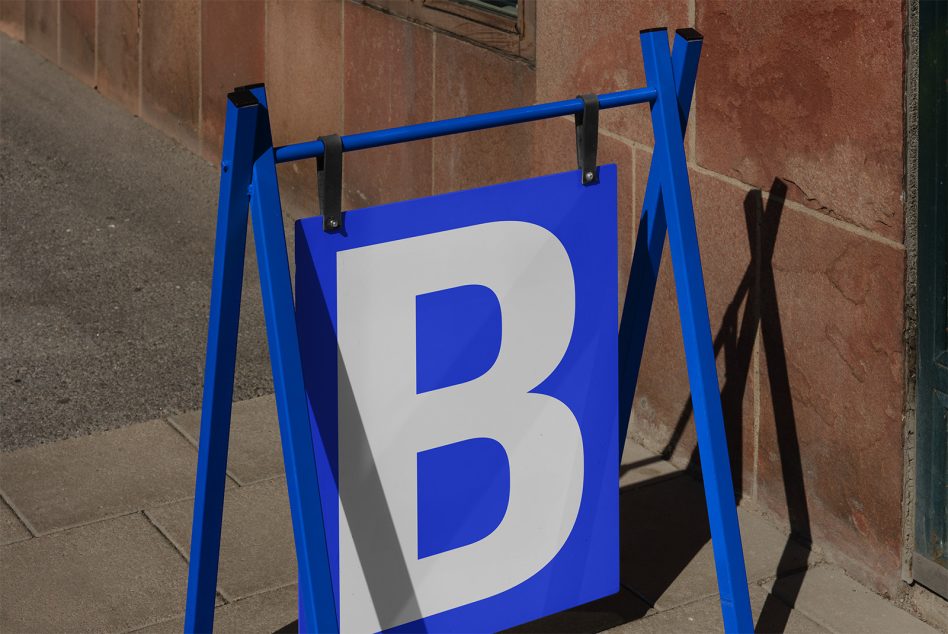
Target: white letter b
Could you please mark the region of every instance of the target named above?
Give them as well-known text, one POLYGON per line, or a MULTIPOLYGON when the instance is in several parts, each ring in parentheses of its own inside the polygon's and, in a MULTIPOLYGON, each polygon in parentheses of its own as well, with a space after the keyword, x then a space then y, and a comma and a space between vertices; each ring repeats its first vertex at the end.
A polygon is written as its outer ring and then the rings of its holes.
POLYGON ((583 445, 577 418, 560 400, 532 391, 556 369, 568 346, 574 322, 575 296, 572 268, 563 245, 546 228, 523 222, 495 222, 343 251, 337 255, 339 372, 340 626, 344 632, 379 631, 502 593, 535 575, 555 556, 570 534, 579 509, 583 485, 583 445), (417 453, 473 438, 491 438, 503 446, 511 470, 507 512, 493 533, 474 543, 418 559, 417 453), (415 309, 417 296, 466 285, 481 285, 493 291, 500 303, 502 334, 497 360, 487 372, 470 381, 418 394, 415 385, 416 351, 415 309))

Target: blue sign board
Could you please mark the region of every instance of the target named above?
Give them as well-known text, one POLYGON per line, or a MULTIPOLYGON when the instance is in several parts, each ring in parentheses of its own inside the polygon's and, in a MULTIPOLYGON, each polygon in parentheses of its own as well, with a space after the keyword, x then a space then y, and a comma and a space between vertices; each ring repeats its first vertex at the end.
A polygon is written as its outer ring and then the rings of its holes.
POLYGON ((585 187, 576 171, 348 212, 342 232, 325 232, 320 218, 303 219, 296 224, 297 322, 339 629, 343 632, 406 631, 497 631, 619 591, 618 549, 617 236, 616 168, 600 166, 598 183, 585 187))

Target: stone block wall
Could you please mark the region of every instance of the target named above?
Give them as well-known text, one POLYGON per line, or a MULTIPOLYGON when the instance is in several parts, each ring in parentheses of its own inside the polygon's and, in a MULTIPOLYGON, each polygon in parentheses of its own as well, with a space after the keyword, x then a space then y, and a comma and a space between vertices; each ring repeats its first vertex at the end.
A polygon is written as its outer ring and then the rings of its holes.
MULTIPOLYGON (((756 1, 689 0, 582 2, 543 0, 537 3, 535 60, 526 61, 350 0, 1 0, 0 28, 213 162, 219 158, 226 93, 236 85, 266 81, 277 145, 335 132, 355 132, 644 85, 638 30, 655 26, 696 27, 706 38, 686 142, 736 485, 743 503, 754 503, 813 540, 855 577, 891 594, 899 586, 902 526, 903 296, 906 251, 903 242, 903 6, 898 0, 756 1)), ((346 200, 352 208, 575 168, 572 120, 558 119, 345 155, 346 200)), ((682 466, 697 459, 671 267, 665 259, 629 433, 682 466)), ((651 157, 652 135, 646 107, 603 112, 600 160, 618 163, 620 178, 620 294, 624 292, 637 218, 651 157)), ((279 166, 285 206, 293 216, 315 211, 315 165, 309 161, 279 166)))

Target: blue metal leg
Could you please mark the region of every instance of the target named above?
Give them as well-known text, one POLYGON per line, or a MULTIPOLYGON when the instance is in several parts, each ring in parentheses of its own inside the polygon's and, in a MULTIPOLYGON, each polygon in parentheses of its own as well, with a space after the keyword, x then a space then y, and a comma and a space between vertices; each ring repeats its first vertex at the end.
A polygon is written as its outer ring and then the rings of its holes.
POLYGON ((338 632, 338 626, 316 469, 313 440, 305 394, 281 205, 269 126, 263 116, 261 138, 264 149, 253 166, 252 218, 279 421, 299 574, 299 632, 338 632))
POLYGON ((752 633, 753 624, 727 447, 702 270, 674 78, 665 29, 642 32, 641 38, 647 83, 658 90, 658 96, 651 109, 655 146, 652 168, 660 177, 662 198, 665 210, 695 421, 725 631, 729 633, 752 633))
MULTIPOLYGON (((661 183, 656 172, 650 169, 638 230, 619 332, 619 388, 620 398, 619 421, 619 448, 620 458, 627 434, 653 299, 656 286, 666 232, 666 222, 661 196, 661 183)), ((680 130, 684 136, 691 104, 702 43, 701 35, 689 29, 677 32, 673 47, 672 62, 677 96, 680 130)))
POLYGON ((228 100, 224 139, 209 321, 209 326, 192 532, 184 632, 189 633, 212 631, 213 622, 234 376, 241 291, 247 230, 248 194, 256 136, 256 128, 260 108, 255 99, 235 92, 228 100))

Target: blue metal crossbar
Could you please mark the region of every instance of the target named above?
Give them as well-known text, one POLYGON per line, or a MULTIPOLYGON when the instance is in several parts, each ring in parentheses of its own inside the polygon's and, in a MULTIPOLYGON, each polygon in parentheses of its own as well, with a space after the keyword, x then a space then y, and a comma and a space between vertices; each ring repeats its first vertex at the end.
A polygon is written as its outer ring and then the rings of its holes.
MULTIPOLYGON (((259 85, 240 89, 229 95, 224 139, 199 450, 184 632, 209 632, 213 624, 243 268, 249 205, 252 217, 298 565, 300 632, 338 632, 336 602, 330 574, 313 445, 302 374, 276 167, 277 163, 323 156, 325 148, 321 139, 275 148, 272 143, 265 87, 259 85)), ((620 372, 620 448, 626 432, 665 239, 668 235, 677 294, 724 626, 728 634, 753 632, 753 626, 720 399, 683 139, 695 83, 702 37, 692 29, 679 30, 670 54, 666 29, 650 29, 640 34, 648 87, 597 96, 600 109, 645 103, 650 104, 655 146, 642 210, 619 337, 620 372)), ((342 137, 342 151, 352 151, 580 113, 585 101, 575 99, 357 134, 342 137)))
MULTIPOLYGON (((461 133, 474 131, 580 113, 583 109, 582 98, 547 103, 412 125, 342 136, 343 152, 361 150, 461 133)), ((658 94, 655 89, 649 87, 598 95, 600 110, 636 104, 653 102, 658 94)), ((323 156, 324 146, 321 139, 275 148, 275 161, 280 163, 323 156)))

